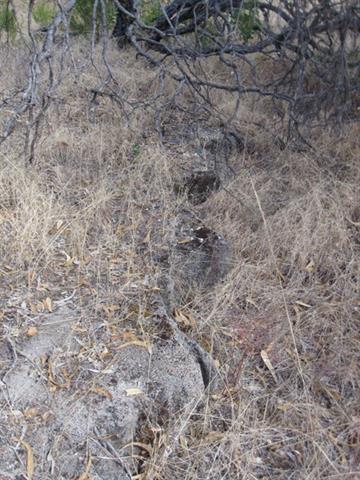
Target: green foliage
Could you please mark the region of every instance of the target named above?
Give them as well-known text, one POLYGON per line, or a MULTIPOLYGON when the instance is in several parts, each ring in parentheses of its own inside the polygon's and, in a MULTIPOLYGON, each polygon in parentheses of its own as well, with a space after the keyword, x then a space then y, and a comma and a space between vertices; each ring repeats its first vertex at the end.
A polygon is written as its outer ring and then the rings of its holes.
MULTIPOLYGON (((78 0, 77 2, 70 20, 70 26, 71 30, 75 33, 82 34, 90 33, 93 28, 93 14, 94 0, 78 0)), ((113 2, 110 0, 105 0, 106 12, 106 18, 108 26, 110 26, 114 23, 116 15, 116 11, 113 2)), ((102 16, 100 1, 96 12, 97 26, 99 26, 102 16)))
POLYGON ((54 17, 56 12, 55 6, 48 2, 43 1, 43 2, 34 5, 32 12, 33 19, 42 27, 44 27, 50 24, 54 17))
POLYGON ((208 19, 208 20, 206 24, 206 28, 203 33, 197 33, 196 39, 199 43, 201 47, 208 47, 213 44, 214 40, 213 41, 214 37, 215 39, 219 37, 219 32, 212 18, 208 19))
POLYGON ((136 143, 132 145, 131 152, 133 158, 135 158, 139 156, 141 152, 140 144, 136 143))
POLYGON ((13 40, 16 36, 16 18, 14 12, 10 9, 7 1, 0 1, 0 36, 3 31, 13 40))
POLYGON ((149 26, 153 25, 156 19, 162 14, 161 3, 159 0, 149 0, 143 2, 140 9, 141 13, 141 19, 144 24, 149 26))
POLYGON ((259 17, 259 10, 256 3, 256 0, 250 0, 244 2, 241 8, 237 9, 232 16, 231 20, 234 25, 244 41, 247 42, 253 38, 255 34, 261 27, 261 21, 259 17))

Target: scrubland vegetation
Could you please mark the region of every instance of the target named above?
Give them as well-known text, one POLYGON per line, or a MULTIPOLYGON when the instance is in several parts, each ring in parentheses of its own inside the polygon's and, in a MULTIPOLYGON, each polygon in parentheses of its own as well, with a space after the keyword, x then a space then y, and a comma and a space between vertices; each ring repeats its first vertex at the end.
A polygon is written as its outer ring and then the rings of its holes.
MULTIPOLYGON (((23 411, 6 398, 6 380, 26 359, 23 345, 37 335, 47 317, 64 305, 69 305, 78 318, 71 331, 80 348, 76 361, 53 356, 53 368, 40 366, 54 398, 61 392, 71 402, 84 395, 110 396, 103 387, 94 387, 95 377, 78 373, 85 371, 85 360, 98 372, 104 371, 115 356, 119 340, 141 346, 157 341, 148 324, 154 313, 153 295, 163 290, 179 329, 213 357, 221 378, 217 388, 208 388, 191 413, 179 411, 168 417, 145 415, 134 434, 131 479, 355 479, 360 477, 360 334, 360 190, 359 59, 357 47, 352 49, 344 77, 338 76, 333 89, 332 75, 316 77, 326 64, 319 61, 290 68, 291 54, 255 52, 245 60, 220 54, 195 59, 176 51, 183 41, 176 39, 162 60, 163 51, 123 45, 102 32, 98 17, 98 39, 93 32, 93 4, 78 2, 87 13, 76 11, 69 20, 70 30, 60 29, 47 57, 46 34, 37 30, 51 22, 58 7, 50 2, 35 2, 33 9, 33 37, 18 32, 22 5, 4 2, 0 23, 2 39, 0 54, 0 290, 0 365, 1 379, 0 450, 0 479, 16 478, 4 459, 6 451, 16 452, 16 471, 22 470, 24 478, 70 478, 60 473, 62 431, 52 425, 51 407, 44 411, 29 404, 23 411), (197 227, 227 243, 219 258, 194 255, 200 248, 193 236, 197 227), (45 426, 56 445, 51 451, 53 466, 36 439, 35 432, 45 426), (216 179, 196 198, 194 172, 215 172, 216 179), (17 16, 5 12, 5 4, 13 6, 17 16), (298 90, 292 93, 291 77, 294 73, 298 90), (299 104, 284 97, 292 95, 303 98, 299 104), (211 261, 226 263, 226 269, 211 265, 211 261), (330 97, 323 96, 324 84, 329 86, 330 97), (32 105, 24 85, 32 89, 32 105), (310 109, 322 94, 315 113, 310 109), (297 79, 304 74, 301 91, 297 79)), ((249 7, 239 13, 241 44, 256 45, 258 22, 265 22, 262 14, 249 7)), ((96 471, 97 458, 89 439, 81 445, 83 455, 76 478, 114 478, 96 471)), ((201 40, 205 49, 219 44, 217 19, 190 46, 201 40)), ((158 3, 143 9, 143 24, 160 24, 158 3)), ((111 4, 107 24, 114 27, 117 5, 111 4)))

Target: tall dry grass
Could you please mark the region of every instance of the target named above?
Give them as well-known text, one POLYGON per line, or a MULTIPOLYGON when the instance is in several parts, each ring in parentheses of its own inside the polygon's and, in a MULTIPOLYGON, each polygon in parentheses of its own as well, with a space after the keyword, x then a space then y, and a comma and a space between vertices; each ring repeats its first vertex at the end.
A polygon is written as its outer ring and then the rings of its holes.
MULTIPOLYGON (((164 427, 143 441, 152 442, 152 455, 143 463, 143 479, 325 479, 356 478, 360 477, 359 375, 359 322, 360 134, 358 125, 346 125, 340 138, 326 129, 314 133, 315 152, 300 153, 288 148, 280 151, 271 133, 272 120, 250 99, 242 105, 237 120, 237 130, 252 142, 252 153, 238 153, 231 159, 238 173, 232 182, 199 207, 189 206, 186 199, 175 198, 173 185, 194 152, 183 155, 159 144, 153 109, 140 108, 127 117, 108 99, 100 99, 97 106, 90 105, 87 90, 98 82, 97 74, 83 58, 80 50, 73 53, 81 68, 75 73, 70 69, 46 117, 34 167, 22 163, 20 134, 12 137, 0 155, 0 245, 1 305, 40 301, 47 294, 60 299, 63 291, 78 291, 78 308, 91 320, 101 306, 117 305, 126 315, 136 307, 140 318, 149 306, 147 292, 163 272, 153 256, 172 239, 176 214, 182 208, 192 209, 209 226, 222 234, 233 247, 232 268, 226 279, 209 291, 198 289, 178 305, 196 320, 192 335, 217 359, 227 387, 207 397, 204 408, 189 417, 176 419, 177 433, 174 439, 164 427), (265 130, 254 126, 265 121, 265 130)), ((117 76, 129 100, 153 92, 155 72, 134 61, 132 53, 113 50, 109 52, 117 76)), ((6 67, 6 81, 10 84, 23 63, 20 52, 6 67)), ((219 109, 231 112, 231 103, 227 95, 218 95, 219 109)))

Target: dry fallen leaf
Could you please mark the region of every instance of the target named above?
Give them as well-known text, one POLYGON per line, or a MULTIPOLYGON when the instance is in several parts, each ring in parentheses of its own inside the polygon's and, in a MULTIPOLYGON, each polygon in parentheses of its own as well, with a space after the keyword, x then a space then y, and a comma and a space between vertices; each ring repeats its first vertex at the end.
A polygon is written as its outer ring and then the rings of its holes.
POLYGON ((127 342, 115 348, 118 350, 131 346, 138 346, 146 349, 150 354, 151 352, 151 345, 148 343, 144 341, 138 340, 132 340, 134 341, 127 342))
POLYGON ((223 432, 215 431, 211 431, 205 436, 203 440, 208 444, 210 444, 218 442, 224 439, 224 434, 223 432))
POLYGON ((305 308, 311 308, 311 305, 305 303, 301 301, 296 301, 295 303, 300 306, 304 307, 305 308))
POLYGON ((23 418, 23 412, 22 412, 19 410, 13 410, 12 413, 13 416, 16 421, 23 418))
POLYGON ((108 398, 111 399, 112 399, 112 395, 111 392, 110 392, 104 388, 100 386, 95 386, 91 388, 91 391, 98 394, 108 398))
POLYGON ((151 230, 149 230, 149 231, 145 237, 144 236, 143 243, 149 243, 150 241, 151 234, 151 230))
MULTIPOLYGON (((139 339, 135 334, 133 331, 130 331, 126 330, 122 332, 121 337, 125 341, 127 342, 135 340, 139 340, 139 339)), ((138 311, 135 312, 138 313, 138 311)))
POLYGON ((38 331, 37 327, 35 326, 30 326, 27 331, 26 333, 28 337, 32 337, 37 335, 38 331))
POLYGON ((52 391, 56 391, 56 388, 64 388, 66 389, 70 387, 71 379, 67 374, 65 370, 61 371, 66 380, 66 382, 59 383, 55 378, 53 362, 51 357, 49 356, 47 359, 47 367, 48 381, 50 386, 50 390, 52 391))
POLYGON ((122 450, 124 450, 128 448, 132 448, 136 447, 146 451, 149 455, 150 456, 151 456, 153 452, 153 448, 151 446, 141 442, 131 442, 122 447, 122 450))
POLYGON ((71 267, 71 266, 79 264, 79 262, 76 257, 72 257, 67 254, 66 252, 61 252, 65 254, 66 258, 66 259, 63 265, 66 267, 71 267))
POLYGON ((32 418, 38 415, 38 410, 36 408, 32 407, 33 408, 27 408, 24 412, 24 416, 27 418, 32 418))
POLYGON ((43 302, 44 308, 50 312, 50 314, 53 310, 52 309, 52 301, 50 297, 47 297, 43 302))
POLYGON ((31 285, 35 279, 36 275, 37 274, 33 271, 28 271, 27 277, 28 281, 28 286, 32 286, 31 285))
POLYGON ((83 333, 87 332, 87 328, 84 327, 79 324, 75 324, 77 325, 72 325, 71 327, 71 331, 79 333, 83 333))
POLYGON ((135 396, 143 394, 142 390, 136 387, 134 387, 125 390, 127 396, 135 396))
POLYGON ((100 353, 99 351, 99 356, 102 361, 106 361, 105 360, 111 357, 111 352, 105 347, 100 353))
POLYGON ((49 419, 51 415, 51 412, 50 411, 46 411, 42 416, 43 417, 41 417, 44 422, 47 422, 49 419))
POLYGON ((34 458, 33 451, 31 447, 27 442, 23 440, 19 440, 20 443, 25 450, 26 450, 27 456, 26 464, 27 474, 28 479, 31 480, 33 476, 34 472, 34 458))
POLYGON ((180 435, 179 438, 179 443, 183 449, 183 450, 188 451, 188 445, 186 437, 184 435, 180 435))
POLYGON ((314 272, 315 268, 315 263, 313 259, 312 258, 306 266, 305 269, 308 273, 310 273, 314 272))
POLYGON ((275 381, 277 384, 277 378, 274 367, 273 366, 266 351, 267 350, 262 350, 260 353, 262 359, 264 363, 269 370, 275 381))
POLYGON ((29 305, 31 313, 35 314, 41 312, 43 309, 43 304, 40 304, 40 310, 38 305, 33 303, 34 302, 29 301, 29 305))
POLYGON ((193 237, 190 237, 180 240, 179 239, 177 243, 180 245, 181 245, 185 244, 190 243, 194 240, 193 237))
POLYGON ((258 308, 258 306, 254 300, 250 297, 246 297, 245 300, 246 302, 255 307, 258 308))
POLYGON ((175 309, 174 313, 175 317, 175 318, 179 324, 185 327, 194 328, 196 327, 196 323, 193 317, 189 314, 185 313, 179 309, 175 309))
POLYGON ((91 454, 89 454, 86 466, 84 472, 79 476, 77 480, 90 480, 90 478, 89 474, 92 464, 92 458, 91 454))
POLYGON ((102 308, 104 312, 105 312, 108 317, 109 318, 111 319, 116 311, 120 310, 120 306, 118 305, 102 305, 102 308))
POLYGON ((277 408, 278 409, 281 411, 286 412, 292 409, 294 409, 294 404, 290 402, 288 402, 282 401, 284 402, 279 403, 281 402, 278 403, 277 408))

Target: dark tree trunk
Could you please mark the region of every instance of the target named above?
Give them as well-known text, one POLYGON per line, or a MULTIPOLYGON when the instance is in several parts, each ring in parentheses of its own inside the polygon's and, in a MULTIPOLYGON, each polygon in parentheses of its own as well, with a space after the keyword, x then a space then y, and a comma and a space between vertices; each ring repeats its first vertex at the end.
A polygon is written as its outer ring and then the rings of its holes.
MULTIPOLYGON (((133 18, 125 13, 121 9, 117 8, 116 21, 112 34, 118 41, 119 46, 124 46, 128 41, 127 37, 127 33, 129 26, 133 23, 133 18)), ((120 0, 122 5, 130 14, 135 15, 135 9, 133 0, 120 0)))

